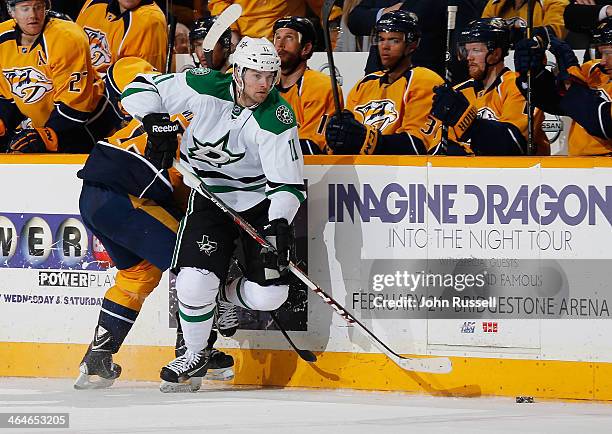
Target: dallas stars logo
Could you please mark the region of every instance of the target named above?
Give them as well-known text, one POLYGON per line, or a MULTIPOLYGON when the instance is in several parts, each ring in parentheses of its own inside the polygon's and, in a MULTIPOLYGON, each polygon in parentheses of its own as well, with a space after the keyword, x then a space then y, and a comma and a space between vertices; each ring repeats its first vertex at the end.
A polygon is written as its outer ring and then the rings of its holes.
POLYGON ((193 146, 188 148, 188 156, 192 159, 205 162, 215 167, 219 168, 224 165, 235 163, 244 157, 245 153, 233 154, 228 148, 229 131, 226 135, 214 143, 203 143, 199 141, 194 137, 193 140, 193 146))
POLYGON ((205 253, 209 256, 214 252, 217 250, 217 242, 211 241, 207 235, 203 235, 202 241, 196 241, 200 251, 205 253))

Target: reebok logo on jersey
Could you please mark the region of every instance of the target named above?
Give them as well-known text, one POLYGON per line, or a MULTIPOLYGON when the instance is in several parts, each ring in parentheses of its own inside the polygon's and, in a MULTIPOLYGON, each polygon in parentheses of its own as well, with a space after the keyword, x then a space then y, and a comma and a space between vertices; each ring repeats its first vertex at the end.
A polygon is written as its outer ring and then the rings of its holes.
POLYGON ((103 65, 110 65, 112 59, 111 56, 110 46, 105 33, 98 30, 87 27, 83 27, 89 39, 91 58, 93 67, 97 68, 103 65))
POLYGON ((372 126, 382 132, 389 125, 396 121, 399 117, 393 101, 389 99, 385 99, 383 100, 374 100, 362 105, 356 107, 355 111, 359 113, 363 116, 363 124, 372 126))
POLYGON ((229 142, 229 132, 216 142, 212 143, 207 142, 203 143, 199 141, 194 137, 193 140, 193 145, 187 148, 189 158, 199 161, 208 163, 214 167, 219 168, 225 165, 234 163, 240 160, 244 157, 245 153, 232 153, 229 149, 228 140, 229 142))
POLYGON ((176 123, 172 123, 174 124, 169 124, 161 126, 159 125, 153 125, 152 128, 152 132, 156 133, 177 132, 178 132, 179 128, 178 124, 176 123))
POLYGON ((8 82, 11 88, 11 93, 27 104, 32 104, 39 101, 49 92, 53 90, 53 83, 40 71, 32 67, 18 68, 3 71, 4 76, 8 82))

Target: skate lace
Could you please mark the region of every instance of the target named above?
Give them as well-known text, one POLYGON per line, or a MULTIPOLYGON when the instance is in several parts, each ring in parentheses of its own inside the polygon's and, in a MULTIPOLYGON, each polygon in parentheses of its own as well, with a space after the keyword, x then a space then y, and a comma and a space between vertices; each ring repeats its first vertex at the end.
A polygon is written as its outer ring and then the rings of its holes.
POLYGON ((217 306, 217 324, 220 329, 228 329, 240 326, 239 325, 239 320, 236 307, 231 303, 226 302, 219 300, 217 306))
POLYGON ((192 368, 198 364, 202 356, 200 353, 194 353, 188 350, 183 355, 177 358, 168 364, 168 367, 176 372, 184 372, 192 368))

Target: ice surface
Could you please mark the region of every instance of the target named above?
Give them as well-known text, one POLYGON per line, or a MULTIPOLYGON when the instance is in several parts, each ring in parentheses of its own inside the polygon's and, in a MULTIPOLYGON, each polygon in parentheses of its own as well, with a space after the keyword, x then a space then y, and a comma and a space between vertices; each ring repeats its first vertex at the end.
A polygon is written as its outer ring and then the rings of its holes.
MULTIPOLYGON (((104 390, 75 391, 70 379, 0 378, 0 412, 69 412, 71 433, 217 433, 311 433, 414 433, 494 434, 501 433, 524 434, 536 433, 567 434, 583 433, 587 434, 612 433, 612 404, 572 402, 537 402, 533 404, 516 404, 512 398, 448 398, 396 393, 337 390, 250 387, 218 382, 203 382, 203 389, 196 393, 161 394, 156 383, 117 381, 112 388, 104 390)), ((58 432, 57 428, 32 430, 20 428, 1 432, 58 432)))

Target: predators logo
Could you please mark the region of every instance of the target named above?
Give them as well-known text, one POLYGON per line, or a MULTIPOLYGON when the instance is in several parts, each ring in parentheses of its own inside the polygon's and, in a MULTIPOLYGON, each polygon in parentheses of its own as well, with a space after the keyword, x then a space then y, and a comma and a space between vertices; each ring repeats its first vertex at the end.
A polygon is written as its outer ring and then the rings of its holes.
POLYGON ((105 33, 98 30, 87 27, 84 28, 89 40, 92 63, 93 67, 97 68, 102 65, 106 64, 110 65, 111 61, 111 50, 105 33))
POLYGON ((477 118, 480 119, 491 120, 498 121, 499 119, 493 110, 487 107, 483 107, 478 110, 477 118))
POLYGON ((46 93, 53 90, 53 84, 43 73, 32 67, 18 68, 3 71, 4 76, 8 82, 11 88, 11 92, 25 103, 30 104, 36 103, 44 97, 46 93))
POLYGON ((382 132, 383 132, 386 127, 394 122, 398 119, 398 114, 395 108, 393 100, 385 99, 383 100, 377 100, 371 101, 364 105, 357 106, 354 110, 363 116, 363 124, 372 126, 382 132))

